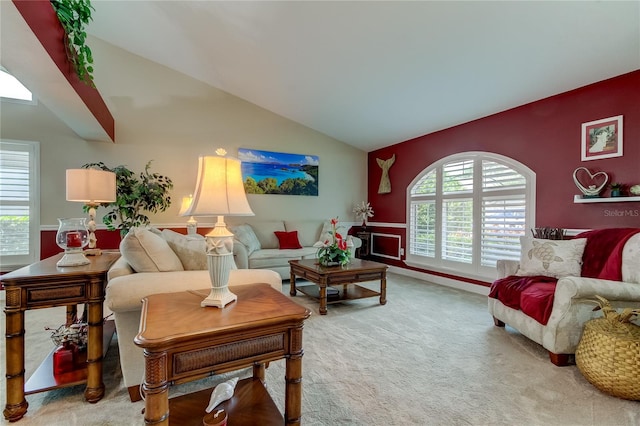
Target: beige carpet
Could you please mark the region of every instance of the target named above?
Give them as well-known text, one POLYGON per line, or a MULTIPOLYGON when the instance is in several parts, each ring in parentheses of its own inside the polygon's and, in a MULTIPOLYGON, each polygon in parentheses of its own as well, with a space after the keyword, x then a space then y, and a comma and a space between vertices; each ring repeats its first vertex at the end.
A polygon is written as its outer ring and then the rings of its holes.
MULTIPOLYGON (((623 400, 603 394, 586 381, 575 366, 559 368, 550 363, 544 350, 513 330, 494 327, 483 296, 429 284, 412 278, 391 274, 388 286, 388 304, 382 307, 374 297, 330 306, 327 316, 319 316, 316 305, 307 297, 298 294, 296 300, 314 311, 305 326, 303 369, 303 425, 640 425, 640 402, 623 400)), ((27 415, 15 425, 141 425, 143 402, 130 403, 119 372, 117 342, 115 338, 104 362, 106 397, 97 404, 84 403, 81 386, 26 396, 30 405, 27 415)), ((26 312, 27 376, 53 346, 44 327, 56 327, 64 320, 64 307, 26 312)), ((284 361, 273 362, 267 371, 268 387, 279 407, 283 407, 284 361)), ((171 388, 172 396, 212 386, 220 379, 209 378, 171 388)), ((5 346, 2 338, 0 371, 4 378, 5 362, 5 346)), ((0 391, 3 408, 6 401, 4 382, 0 391)), ((282 291, 288 295, 288 284, 282 291)))

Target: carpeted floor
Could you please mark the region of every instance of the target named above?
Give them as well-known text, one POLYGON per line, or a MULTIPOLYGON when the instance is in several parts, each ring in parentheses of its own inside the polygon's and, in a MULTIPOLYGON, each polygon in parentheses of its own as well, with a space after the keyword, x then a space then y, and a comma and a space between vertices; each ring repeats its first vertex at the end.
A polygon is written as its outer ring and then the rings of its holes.
MULTIPOLYGON (((640 425, 640 402, 622 400, 602 393, 586 381, 575 366, 559 368, 549 363, 546 351, 511 329, 495 328, 486 308, 486 297, 440 286, 391 273, 388 282, 388 303, 383 307, 373 298, 331 305, 326 316, 319 316, 316 303, 301 294, 295 300, 314 312, 305 325, 304 338, 302 420, 305 425, 640 425)), ((28 414, 16 425, 141 425, 143 402, 130 403, 119 372, 117 342, 114 338, 104 363, 106 396, 96 404, 84 403, 81 386, 26 396, 29 406, 28 414)), ((44 327, 56 327, 64 320, 64 307, 26 312, 27 377, 53 346, 44 327)), ((281 409, 284 401, 284 361, 271 363, 267 371, 268 389, 281 409)), ((171 397, 210 387, 225 378, 209 378, 171 388, 171 397)), ((0 371, 4 377, 5 363, 5 346, 2 338, 0 371)), ((2 404, 6 403, 4 382, 1 389, 2 404)), ((285 285, 283 292, 288 295, 289 286, 285 285)), ((250 371, 244 370, 241 375, 247 377, 250 371)))

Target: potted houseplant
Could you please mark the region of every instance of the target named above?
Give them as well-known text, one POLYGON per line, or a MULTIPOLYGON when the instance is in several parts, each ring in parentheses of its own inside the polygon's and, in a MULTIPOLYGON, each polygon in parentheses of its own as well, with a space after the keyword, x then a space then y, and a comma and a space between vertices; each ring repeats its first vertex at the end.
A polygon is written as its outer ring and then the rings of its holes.
POLYGON ((126 235, 130 228, 137 226, 150 224, 150 218, 142 212, 156 213, 165 211, 171 204, 169 190, 174 187, 171 179, 157 173, 150 173, 151 160, 146 165, 144 171, 137 174, 122 165, 110 168, 101 162, 85 164, 82 168, 89 168, 93 167, 116 173, 116 201, 112 203, 105 203, 101 205, 111 209, 102 219, 109 230, 119 229, 122 236, 126 235))
POLYGON ((624 185, 620 183, 615 182, 615 183, 610 184, 610 188, 611 192, 610 193, 611 197, 619 197, 623 196, 624 185))

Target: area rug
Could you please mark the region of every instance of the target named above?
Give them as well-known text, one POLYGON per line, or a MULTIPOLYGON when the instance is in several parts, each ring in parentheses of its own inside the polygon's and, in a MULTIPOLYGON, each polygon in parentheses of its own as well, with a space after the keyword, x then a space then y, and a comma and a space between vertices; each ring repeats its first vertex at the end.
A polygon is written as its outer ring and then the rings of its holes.
MULTIPOLYGON (((486 297, 395 274, 389 274, 387 304, 379 305, 377 297, 329 305, 327 315, 318 315, 318 303, 300 293, 294 300, 312 310, 312 314, 305 324, 304 335, 302 425, 640 425, 640 402, 623 400, 604 394, 587 382, 575 366, 557 367, 550 363, 545 350, 510 328, 496 328, 487 310, 486 297)), ((25 417, 15 424, 20 426, 45 425, 143 425, 143 402, 131 403, 119 369, 117 338, 113 339, 104 363, 105 398, 96 404, 84 402, 82 386, 28 395, 29 408, 25 417)), ((65 308, 53 308, 26 312, 27 377, 53 347, 46 327, 55 328, 64 320, 65 308)), ((269 391, 280 409, 284 406, 284 360, 270 363, 266 376, 269 391)), ((227 376, 209 378, 172 387, 169 396, 175 396, 215 386, 227 376)), ((1 344, 1 375, 5 370, 5 348, 3 338, 1 344)), ((1 392, 3 405, 6 401, 3 380, 1 392)), ((288 296, 290 287, 285 283, 282 292, 288 296)), ((248 378, 249 369, 238 373, 248 378)), ((366 283, 374 289, 378 283, 366 283)))

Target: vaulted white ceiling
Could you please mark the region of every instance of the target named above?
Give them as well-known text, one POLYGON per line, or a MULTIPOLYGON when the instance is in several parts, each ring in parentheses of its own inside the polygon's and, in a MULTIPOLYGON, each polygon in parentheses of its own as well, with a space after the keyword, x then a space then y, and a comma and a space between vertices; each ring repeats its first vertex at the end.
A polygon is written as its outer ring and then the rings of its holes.
POLYGON ((356 147, 369 151, 485 116, 640 68, 640 1, 294 1, 94 1, 94 20, 89 26, 89 33, 128 51, 181 72, 356 147))

